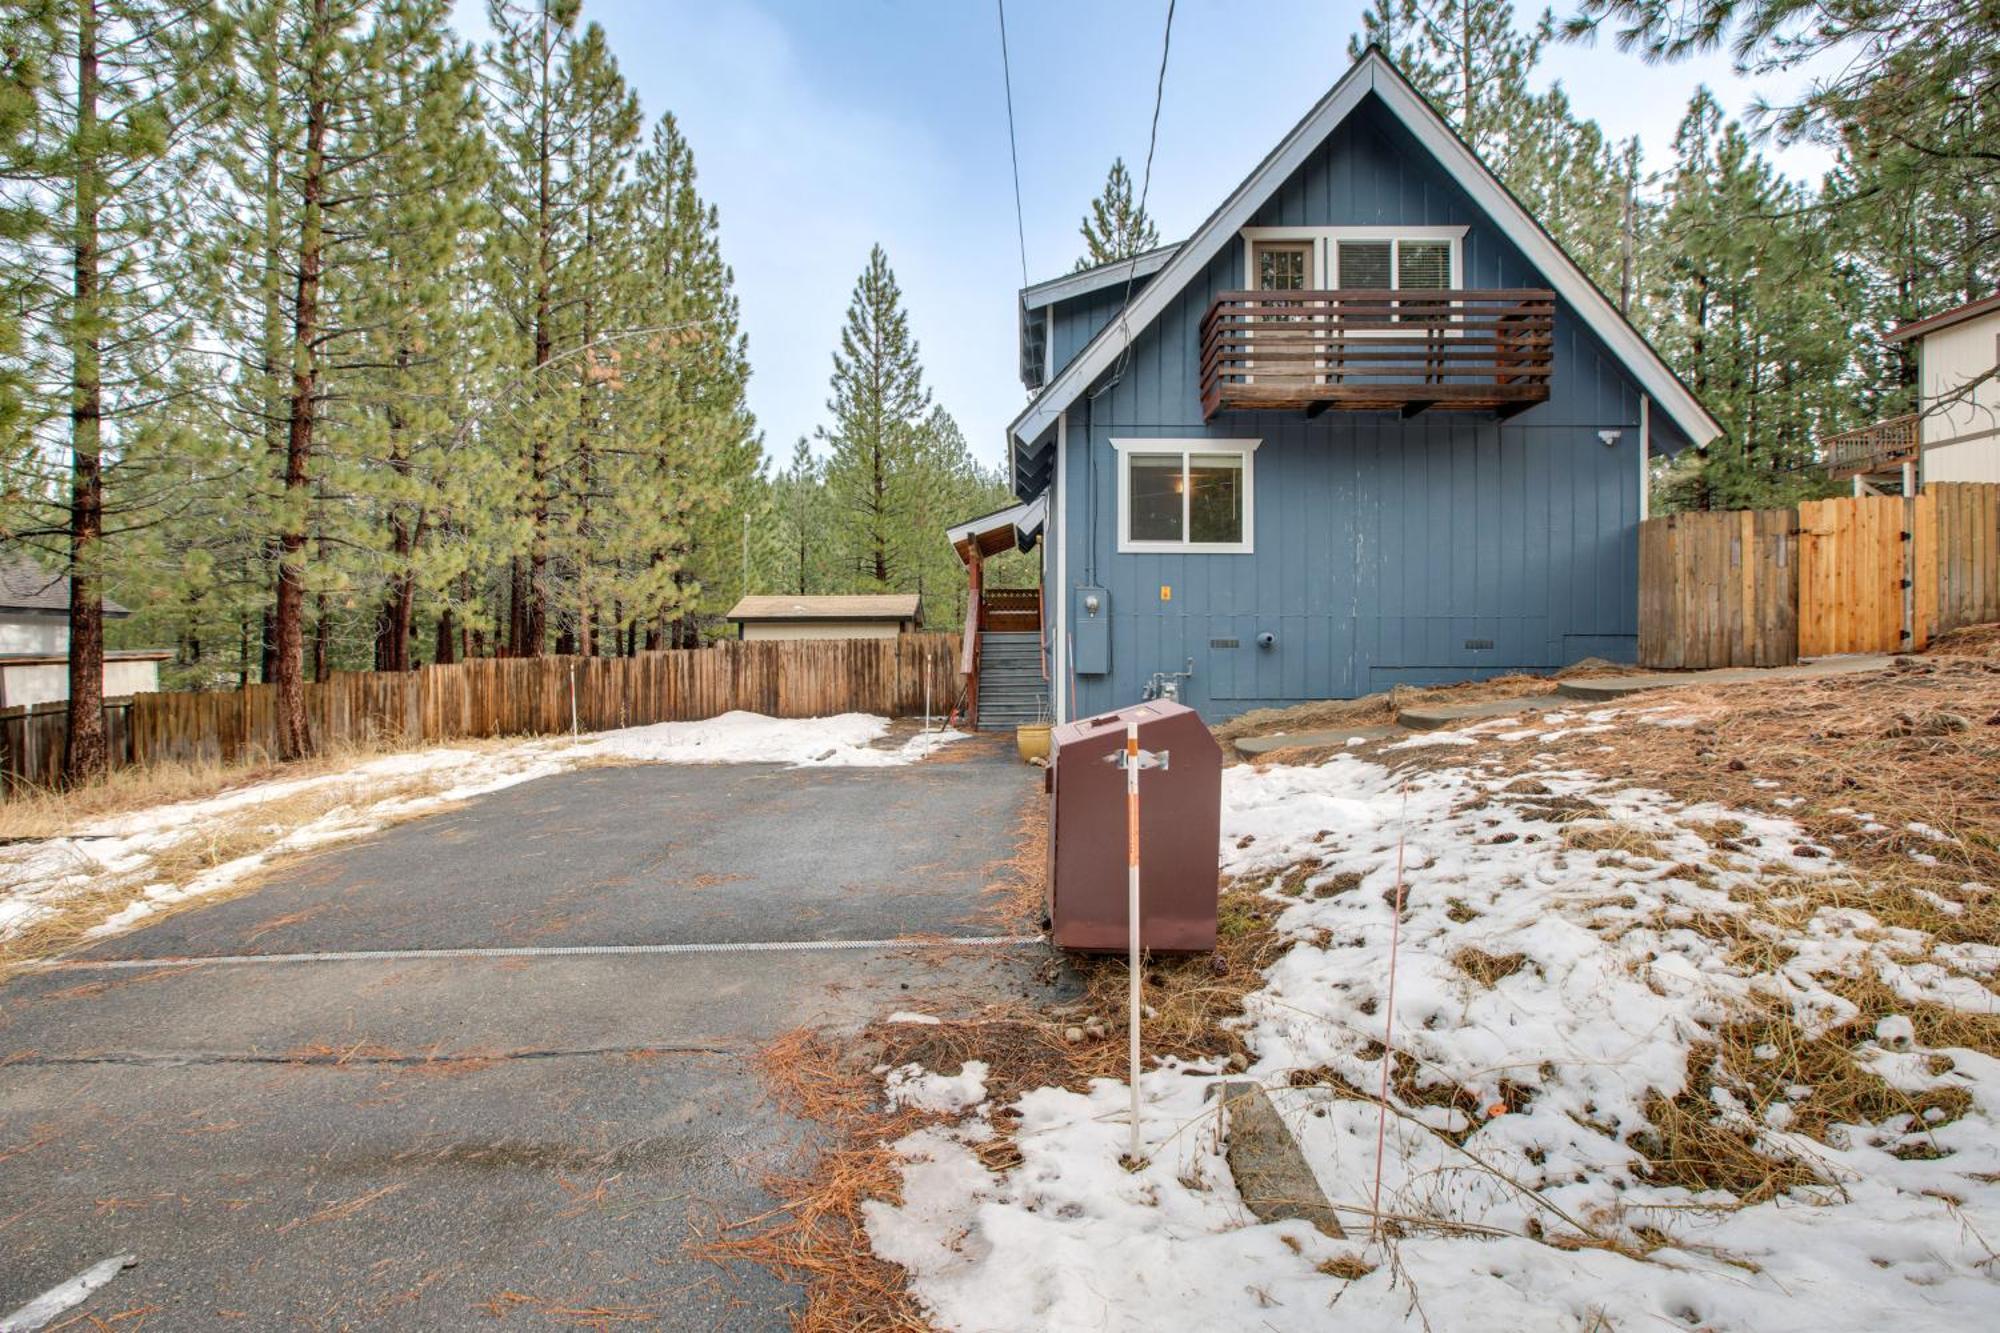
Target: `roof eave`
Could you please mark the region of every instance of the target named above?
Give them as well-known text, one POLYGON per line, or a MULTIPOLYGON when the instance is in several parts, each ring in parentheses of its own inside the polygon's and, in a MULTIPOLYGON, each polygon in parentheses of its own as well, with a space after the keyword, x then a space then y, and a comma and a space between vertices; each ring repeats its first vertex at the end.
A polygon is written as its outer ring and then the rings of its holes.
POLYGON ((1038 441, 1063 411, 1108 369, 1122 342, 1136 339, 1267 199, 1373 91, 1510 240, 1516 244, 1694 446, 1703 446, 1723 434, 1720 424, 1622 314, 1611 305, 1547 232, 1422 98, 1378 48, 1371 46, 1224 202, 1174 253, 1146 288, 1093 338, 1008 426, 1009 453, 1038 441))

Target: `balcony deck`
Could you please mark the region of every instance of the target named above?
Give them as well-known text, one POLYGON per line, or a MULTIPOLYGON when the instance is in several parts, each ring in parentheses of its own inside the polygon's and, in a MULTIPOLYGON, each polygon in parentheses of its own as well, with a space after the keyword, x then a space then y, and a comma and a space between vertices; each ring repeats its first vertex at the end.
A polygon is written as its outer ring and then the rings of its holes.
POLYGON ((1916 414, 1906 414, 1825 438, 1821 442, 1821 458, 1831 478, 1869 477, 1899 472, 1904 463, 1915 461, 1920 450, 1919 419, 1916 414))
POLYGON ((1540 289, 1426 291, 1420 295, 1388 290, 1344 289, 1294 292, 1242 291, 1221 293, 1203 318, 1200 386, 1205 419, 1230 410, 1303 410, 1311 417, 1330 408, 1371 411, 1398 410, 1406 417, 1428 410, 1491 411, 1504 418, 1548 399, 1553 356, 1554 294, 1540 289))

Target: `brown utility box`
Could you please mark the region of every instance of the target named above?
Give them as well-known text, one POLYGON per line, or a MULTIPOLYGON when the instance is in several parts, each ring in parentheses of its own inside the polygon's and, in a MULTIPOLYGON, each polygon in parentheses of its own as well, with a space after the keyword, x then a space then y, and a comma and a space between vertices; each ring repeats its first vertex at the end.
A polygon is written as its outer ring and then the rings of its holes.
POLYGON ((1215 946, 1219 887, 1221 750, 1195 710, 1176 702, 1152 701, 1053 727, 1047 783, 1049 802, 1048 910, 1055 944, 1072 950, 1124 952, 1128 946, 1127 801, 1125 770, 1113 758, 1124 748, 1127 720, 1137 720, 1141 749, 1169 754, 1167 769, 1145 768, 1140 775, 1141 947, 1153 952, 1202 952, 1215 946))

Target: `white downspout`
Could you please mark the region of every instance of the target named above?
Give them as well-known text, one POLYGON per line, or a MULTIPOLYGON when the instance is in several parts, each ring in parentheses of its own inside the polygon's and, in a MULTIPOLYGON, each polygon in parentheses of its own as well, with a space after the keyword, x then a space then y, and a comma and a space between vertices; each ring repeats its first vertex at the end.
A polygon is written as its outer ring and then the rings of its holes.
POLYGON ((1650 500, 1650 398, 1642 393, 1639 399, 1639 479, 1638 512, 1641 523, 1649 518, 1650 500))

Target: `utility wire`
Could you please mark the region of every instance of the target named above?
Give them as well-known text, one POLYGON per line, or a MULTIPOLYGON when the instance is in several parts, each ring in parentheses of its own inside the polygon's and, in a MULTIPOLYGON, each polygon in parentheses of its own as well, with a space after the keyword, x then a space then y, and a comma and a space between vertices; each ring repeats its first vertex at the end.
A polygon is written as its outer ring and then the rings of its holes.
MULTIPOLYGON (((1150 180, 1157 143, 1157 135, 1163 97, 1164 83, 1171 47, 1171 36, 1176 0, 1168 0, 1161 58, 1156 79, 1155 100, 1151 118, 1148 147, 1145 159, 1138 209, 1139 215, 1144 215, 1150 188, 1150 180)), ((1117 318, 1125 334, 1118 370, 1110 383, 1114 384, 1121 379, 1132 349, 1131 330, 1126 323, 1135 279, 1138 254, 1136 250, 1130 257, 1124 295, 1117 318)))
POLYGON ((1011 91, 1011 72, 1005 22, 1004 0, 996 0, 998 10, 1000 41, 1003 60, 1003 70, 1017 227, 1023 288, 1029 285, 1028 267, 1025 245, 1025 229, 1018 161, 1018 151, 1011 91))

